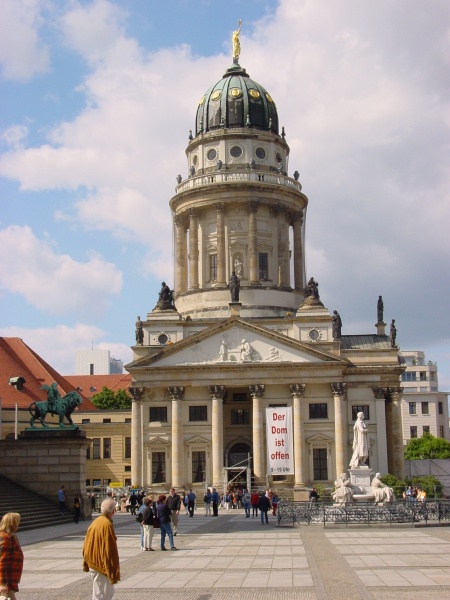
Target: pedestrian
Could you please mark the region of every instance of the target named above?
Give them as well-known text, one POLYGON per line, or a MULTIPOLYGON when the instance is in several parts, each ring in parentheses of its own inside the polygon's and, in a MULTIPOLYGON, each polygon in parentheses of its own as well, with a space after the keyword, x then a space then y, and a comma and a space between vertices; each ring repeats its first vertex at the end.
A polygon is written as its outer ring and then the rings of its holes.
POLYGON ((258 506, 259 496, 257 492, 253 491, 251 495, 252 518, 258 517, 258 506))
POLYGON ((143 522, 144 512, 146 508, 145 501, 139 508, 139 509, 136 516, 136 520, 139 524, 140 528, 140 546, 142 551, 145 550, 144 539, 144 531, 143 522))
POLYGON ((173 534, 171 526, 171 512, 166 503, 166 495, 163 494, 158 497, 157 514, 158 520, 159 520, 161 536, 161 550, 163 551, 167 550, 165 546, 165 541, 166 535, 168 536, 171 550, 178 550, 174 545, 173 534))
POLYGON ((60 516, 63 516, 66 508, 66 504, 65 487, 63 484, 58 492, 58 502, 59 504, 60 516))
POLYGON ((77 493, 74 498, 73 506, 74 512, 74 522, 77 523, 79 522, 81 506, 80 496, 77 493))
POLYGON ((276 517, 276 513, 279 500, 278 496, 276 492, 274 492, 272 498, 272 515, 276 517))
POLYGON ((111 498, 107 497, 103 501, 100 508, 101 515, 95 519, 87 530, 82 552, 83 556, 83 571, 90 572, 93 584, 93 600, 111 600, 115 590, 112 586, 120 580, 120 565, 117 545, 117 541, 112 520, 115 512, 115 501, 111 498))
POLYGON ((188 495, 188 507, 189 517, 193 517, 194 516, 195 506, 196 496, 192 489, 190 489, 190 491, 188 495))
POLYGON ((251 495, 248 490, 249 489, 245 489, 242 497, 243 505, 245 513, 245 518, 250 518, 251 495))
POLYGON ((211 509, 212 495, 210 489, 208 488, 204 496, 205 516, 211 516, 211 509))
POLYGON ((229 491, 230 490, 227 490, 224 495, 223 498, 223 503, 225 507, 226 511, 229 511, 229 506, 231 501, 231 497, 229 491))
POLYGON ((7 512, 2 518, 0 524, 0 595, 11 600, 16 600, 16 592, 18 592, 22 573, 24 556, 19 542, 16 535, 20 522, 20 513, 7 512))
POLYGON ((185 512, 186 516, 189 516, 188 498, 188 494, 189 493, 185 492, 183 500, 183 503, 185 507, 185 512))
POLYGON ((91 506, 92 512, 95 512, 96 508, 96 496, 93 492, 91 495, 91 506))
POLYGON ((177 529, 180 509, 181 507, 181 499, 180 495, 176 493, 176 488, 172 487, 167 498, 166 503, 168 507, 171 511, 171 516, 173 535, 176 536, 177 534, 177 529))
POLYGON ((270 501, 267 495, 260 491, 258 503, 258 508, 260 511, 261 524, 264 525, 264 523, 268 524, 268 512, 270 509, 270 501))
POLYGON ((130 499, 130 505, 131 515, 132 515, 136 516, 136 512, 138 503, 138 499, 137 494, 133 493, 132 492, 130 499))
POLYGON ((212 502, 213 514, 214 518, 218 516, 219 496, 218 492, 217 492, 216 488, 213 488, 211 496, 212 502))
POLYGON ((313 487, 309 494, 309 501, 312 502, 317 502, 319 498, 319 495, 317 490, 316 487, 313 487))
POLYGON ((155 514, 152 497, 148 497, 144 499, 142 507, 143 506, 144 508, 142 525, 144 534, 144 542, 143 546, 146 551, 155 551, 152 547, 153 531, 153 522, 155 514))

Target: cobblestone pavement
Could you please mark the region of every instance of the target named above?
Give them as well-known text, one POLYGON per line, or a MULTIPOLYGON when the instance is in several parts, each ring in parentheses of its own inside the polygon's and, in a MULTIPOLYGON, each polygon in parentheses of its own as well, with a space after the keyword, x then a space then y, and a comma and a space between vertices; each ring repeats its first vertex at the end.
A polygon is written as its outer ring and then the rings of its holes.
MULTIPOLYGON (((220 512, 217 518, 205 516, 198 510, 193 519, 181 514, 176 541, 179 552, 160 552, 159 531, 153 540, 154 553, 140 551, 139 526, 132 515, 118 513, 114 518, 120 554, 122 581, 115 586, 115 600, 248 600, 273 600, 275 593, 277 600, 358 600, 416 600, 448 600, 450 596, 450 528, 442 527, 421 528, 380 526, 362 527, 321 526, 277 527, 275 517, 271 517, 269 524, 262 526, 259 519, 246 518, 240 509, 220 512)), ((93 597, 90 576, 81 570, 81 549, 87 522, 18 533, 25 555, 24 572, 20 588, 19 600, 50 599, 87 600, 93 597)))

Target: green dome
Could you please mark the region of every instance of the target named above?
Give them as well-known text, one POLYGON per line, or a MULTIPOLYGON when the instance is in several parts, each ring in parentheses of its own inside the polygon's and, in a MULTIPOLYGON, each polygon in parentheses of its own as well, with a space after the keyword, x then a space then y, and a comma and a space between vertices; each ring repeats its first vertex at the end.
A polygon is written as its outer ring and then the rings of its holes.
POLYGON ((245 69, 236 64, 227 70, 222 79, 210 88, 201 99, 197 111, 196 120, 195 135, 219 129, 249 127, 273 132, 278 134, 278 116, 276 106, 270 95, 261 85, 250 78, 245 69))

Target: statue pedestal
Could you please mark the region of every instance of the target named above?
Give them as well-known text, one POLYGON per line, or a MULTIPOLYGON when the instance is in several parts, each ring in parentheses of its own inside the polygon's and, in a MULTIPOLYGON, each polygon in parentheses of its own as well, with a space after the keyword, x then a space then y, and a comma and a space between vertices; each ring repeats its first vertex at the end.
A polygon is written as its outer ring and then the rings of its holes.
POLYGON ((241 312, 242 303, 238 302, 231 302, 229 303, 230 311, 230 315, 231 317, 235 316, 239 317, 241 312))
POLYGON ((350 480, 353 488, 353 501, 358 502, 372 502, 374 497, 371 490, 371 469, 367 466, 362 466, 354 469, 349 469, 350 480))

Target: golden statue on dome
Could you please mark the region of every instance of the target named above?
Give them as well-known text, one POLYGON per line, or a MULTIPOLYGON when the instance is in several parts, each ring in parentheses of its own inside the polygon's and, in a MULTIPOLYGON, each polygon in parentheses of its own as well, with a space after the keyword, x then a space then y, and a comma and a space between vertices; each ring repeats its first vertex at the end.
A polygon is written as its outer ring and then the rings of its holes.
POLYGON ((237 65, 241 50, 239 36, 241 29, 242 24, 242 20, 240 18, 239 20, 239 27, 237 30, 233 31, 232 39, 233 51, 233 62, 237 65))

